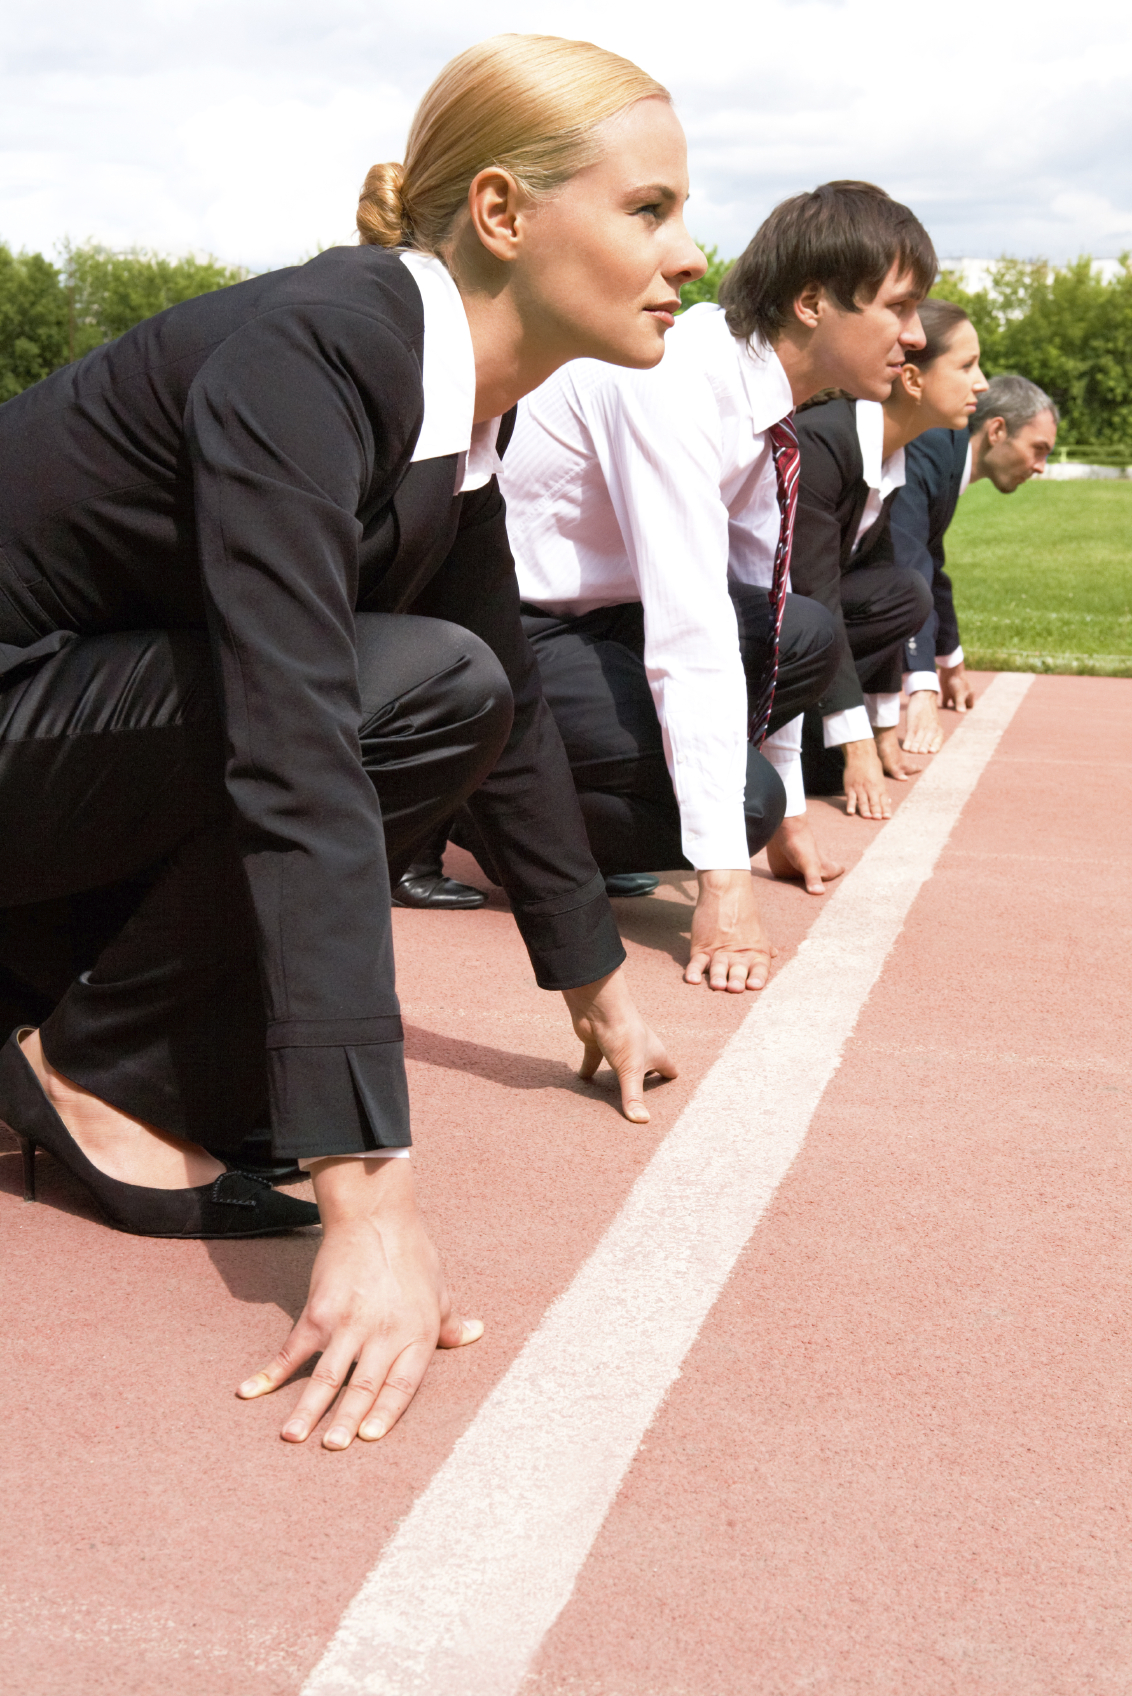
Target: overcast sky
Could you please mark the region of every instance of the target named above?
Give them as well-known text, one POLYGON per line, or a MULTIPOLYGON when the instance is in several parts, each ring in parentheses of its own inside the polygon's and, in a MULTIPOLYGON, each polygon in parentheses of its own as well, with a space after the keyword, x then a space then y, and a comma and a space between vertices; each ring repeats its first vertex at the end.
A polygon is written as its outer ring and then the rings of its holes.
POLYGON ((878 181, 922 216, 943 256, 1113 256, 1132 246, 1132 9, 1126 0, 1090 0, 1054 7, 1045 0, 921 0, 904 8, 893 0, 646 0, 577 0, 569 7, 532 0, 400 0, 4 0, 0 33, 0 241, 50 253, 62 238, 207 252, 261 269, 352 238, 357 189, 370 162, 400 157, 408 120, 422 91, 446 59, 475 40, 507 28, 584 36, 631 56, 670 87, 689 136, 693 196, 687 219, 696 236, 734 255, 777 199, 823 180, 849 175, 878 181))

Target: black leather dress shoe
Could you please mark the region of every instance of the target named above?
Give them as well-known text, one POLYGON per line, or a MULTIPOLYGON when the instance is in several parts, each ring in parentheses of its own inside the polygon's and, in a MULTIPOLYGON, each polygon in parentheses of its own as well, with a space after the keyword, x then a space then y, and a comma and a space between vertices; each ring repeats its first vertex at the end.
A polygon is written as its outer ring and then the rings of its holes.
POLYGON ((392 902, 394 906, 424 909, 453 910, 467 910, 482 907, 488 898, 481 891, 436 872, 415 876, 411 870, 392 889, 392 902))
POLYGON ((659 886, 659 878, 651 874, 639 873, 610 874, 605 880, 605 887, 607 896, 621 898, 634 898, 648 895, 659 886))

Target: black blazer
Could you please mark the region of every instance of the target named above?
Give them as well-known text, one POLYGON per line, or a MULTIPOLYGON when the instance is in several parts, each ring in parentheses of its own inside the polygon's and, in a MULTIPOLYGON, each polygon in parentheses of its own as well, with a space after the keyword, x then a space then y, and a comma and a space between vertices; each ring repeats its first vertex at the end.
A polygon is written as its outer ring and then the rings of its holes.
POLYGON ((834 619, 839 659, 837 674, 817 709, 823 717, 864 703, 845 626, 840 595, 841 575, 849 570, 879 563, 888 531, 892 494, 854 554, 853 544, 868 497, 853 400, 835 399, 806 409, 795 420, 801 453, 799 493, 791 558, 792 591, 820 600, 834 619))
POLYGON ((897 493, 891 513, 891 549, 895 563, 917 570, 931 586, 934 610, 919 633, 906 644, 904 671, 935 671, 936 655, 950 655, 959 645, 960 638, 950 579, 945 569, 944 536, 955 513, 970 443, 968 430, 934 429, 913 440, 906 449, 906 483, 897 493))
POLYGON ((330 249, 302 267, 275 272, 176 306, 0 406, 0 662, 17 669, 76 634, 138 628, 208 626, 228 741, 227 785, 235 807, 260 938, 275 1126, 281 1147, 301 1147, 325 1113, 326 1049, 340 1049, 344 1099, 379 1087, 400 1029, 388 929, 389 892, 377 795, 360 762, 354 609, 424 612, 466 626, 491 646, 509 677, 516 704, 512 735, 498 765, 471 804, 507 887, 540 984, 562 989, 603 977, 625 957, 588 843, 561 740, 540 693, 537 664, 523 634, 502 498, 496 484, 455 499, 456 455, 409 464, 422 421, 423 310, 415 281, 394 253, 363 247, 330 249))

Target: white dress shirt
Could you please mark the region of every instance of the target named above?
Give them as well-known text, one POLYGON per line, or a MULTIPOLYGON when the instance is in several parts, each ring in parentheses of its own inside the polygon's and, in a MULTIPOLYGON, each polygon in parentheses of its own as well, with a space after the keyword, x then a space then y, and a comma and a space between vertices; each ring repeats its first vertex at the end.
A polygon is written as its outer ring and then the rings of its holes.
MULTIPOLYGON (((651 371, 632 371, 591 360, 573 361, 520 404, 518 421, 500 480, 507 500, 509 533, 523 599, 560 616, 578 616, 600 607, 640 600, 644 609, 645 663, 680 813, 684 854, 696 869, 747 868, 749 861, 743 805, 748 723, 747 691, 728 579, 769 589, 780 528, 777 481, 767 429, 793 410, 789 381, 774 351, 732 337, 721 308, 703 303, 683 314, 668 333, 664 360, 651 371)), ((763 745, 787 786, 789 812, 803 812, 799 718, 763 745)))
MULTIPOLYGON (((904 693, 909 695, 917 691, 934 690, 937 694, 941 692, 937 669, 929 671, 905 673, 903 677, 904 693)), ((973 463, 972 446, 969 442, 967 449, 965 464, 958 493, 961 498, 970 485, 973 463)), ((948 656, 937 656, 937 664, 950 668, 963 664, 964 654, 961 644, 948 656)))
MULTIPOLYGON (((457 454, 454 495, 484 487, 501 467, 496 445, 501 417, 479 425, 474 424, 475 364, 470 329, 459 291, 442 261, 430 255, 406 251, 400 256, 420 290, 424 319, 422 379, 424 410, 421 428, 411 463, 457 454)), ((378 1149, 333 1158, 377 1159, 410 1158, 411 1149, 403 1147, 378 1149)), ((298 1166, 306 1172, 318 1157, 298 1160, 298 1166)))

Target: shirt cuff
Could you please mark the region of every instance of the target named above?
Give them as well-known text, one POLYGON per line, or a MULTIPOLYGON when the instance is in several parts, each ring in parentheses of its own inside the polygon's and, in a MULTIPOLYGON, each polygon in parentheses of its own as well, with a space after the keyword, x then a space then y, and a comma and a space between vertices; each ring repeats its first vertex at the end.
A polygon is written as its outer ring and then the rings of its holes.
POLYGON ((807 812, 801 758, 803 716, 799 715, 764 740, 761 751, 775 769, 785 789, 787 801, 785 817, 799 816, 807 812))
POLYGON ((828 748, 855 741, 864 741, 871 737, 872 729, 866 707, 858 706, 825 716, 823 720, 824 747, 828 748))
POLYGON ((937 664, 948 668, 952 668, 964 663, 964 654, 961 644, 948 656, 937 656, 937 664))
POLYGON ((410 1158, 411 1148, 401 1147, 360 1152, 355 1151, 338 1155, 323 1155, 300 1158, 296 1163, 302 1171, 308 1172, 315 1161, 327 1158, 380 1159, 410 1158))
POLYGON ((873 729, 884 729, 896 727, 899 723, 900 703, 900 693, 881 692, 871 693, 866 692, 864 697, 867 714, 873 729))
POLYGON ((909 696, 914 693, 929 691, 940 692, 940 686, 936 670, 930 671, 917 671, 904 673, 902 681, 904 693, 909 696))

